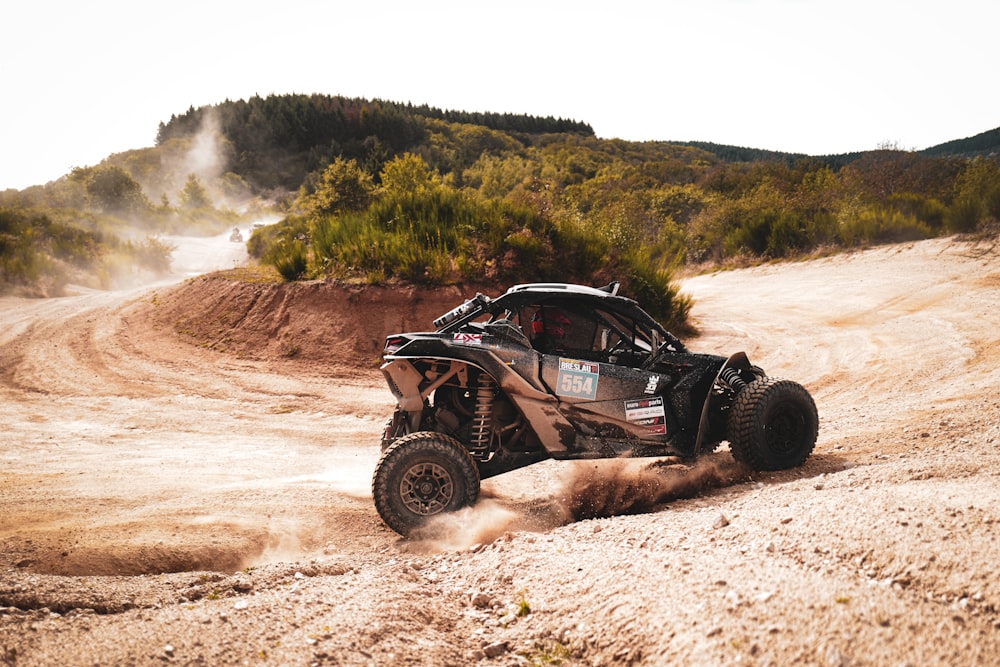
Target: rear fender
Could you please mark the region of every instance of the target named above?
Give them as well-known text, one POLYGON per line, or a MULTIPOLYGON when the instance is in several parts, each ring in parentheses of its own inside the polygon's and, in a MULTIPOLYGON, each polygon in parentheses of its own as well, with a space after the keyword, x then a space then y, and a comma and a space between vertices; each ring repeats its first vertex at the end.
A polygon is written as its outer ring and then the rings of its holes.
POLYGON ((460 384, 468 386, 468 363, 451 359, 449 369, 423 387, 421 385, 425 378, 408 359, 396 358, 383 364, 381 368, 391 392, 395 396, 400 409, 408 414, 411 432, 418 429, 426 399, 438 388, 456 376, 460 384))

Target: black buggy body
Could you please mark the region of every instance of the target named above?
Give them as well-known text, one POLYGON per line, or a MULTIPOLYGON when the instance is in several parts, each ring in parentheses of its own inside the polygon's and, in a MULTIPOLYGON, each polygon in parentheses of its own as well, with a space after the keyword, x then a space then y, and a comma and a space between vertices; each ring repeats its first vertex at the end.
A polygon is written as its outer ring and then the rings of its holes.
POLYGON ((617 294, 617 282, 602 288, 565 284, 518 284, 496 299, 479 294, 434 321, 435 332, 391 334, 386 340, 382 370, 398 406, 382 437, 382 454, 373 477, 373 497, 380 516, 393 530, 406 535, 433 515, 473 504, 478 496, 480 480, 547 459, 678 456, 691 459, 728 441, 734 458, 756 470, 777 470, 801 465, 814 449, 818 425, 817 409, 807 390, 795 382, 769 377, 741 352, 728 357, 693 353, 633 301, 617 294))

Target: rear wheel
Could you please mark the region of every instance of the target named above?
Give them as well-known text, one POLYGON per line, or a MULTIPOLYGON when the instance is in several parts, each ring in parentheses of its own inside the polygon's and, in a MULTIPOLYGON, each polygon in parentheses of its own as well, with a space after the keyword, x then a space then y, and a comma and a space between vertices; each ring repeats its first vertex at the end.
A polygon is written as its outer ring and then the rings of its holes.
POLYGON ((728 430, 731 451, 736 460, 756 470, 779 470, 800 466, 808 457, 814 448, 818 431, 818 414, 814 401, 805 388, 791 380, 763 377, 752 382, 739 393, 730 412, 728 430))
POLYGON ((466 450, 457 440, 436 432, 416 432, 397 439, 384 451, 375 469, 372 486, 373 497, 377 511, 387 525, 400 534, 407 535, 434 515, 459 509, 474 503, 478 497, 480 486, 479 472, 474 462, 466 450))

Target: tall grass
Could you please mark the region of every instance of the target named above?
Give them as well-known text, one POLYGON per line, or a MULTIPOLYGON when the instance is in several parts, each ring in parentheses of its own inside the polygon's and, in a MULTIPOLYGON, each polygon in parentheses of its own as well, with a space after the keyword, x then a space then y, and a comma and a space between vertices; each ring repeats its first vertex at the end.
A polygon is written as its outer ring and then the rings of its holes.
POLYGON ((891 207, 866 207, 858 210, 849 210, 841 217, 838 232, 838 236, 842 244, 849 247, 868 245, 874 243, 899 242, 929 238, 935 234, 929 225, 915 216, 891 207))
POLYGON ((546 225, 528 212, 497 202, 483 202, 444 187, 424 193, 397 193, 378 200, 365 211, 317 218, 310 230, 314 259, 318 270, 327 274, 394 277, 415 282, 446 284, 478 277, 507 252, 537 257, 540 243, 535 232, 544 232, 546 225))
POLYGON ((285 281, 295 281, 306 275, 308 268, 308 254, 305 244, 296 238, 289 240, 282 240, 271 247, 266 254, 266 261, 275 267, 275 268, 285 281))
MULTIPOLYGON (((520 282, 545 281, 602 284, 615 280, 622 281, 624 292, 639 297, 654 314, 670 321, 684 321, 689 305, 672 284, 671 262, 677 249, 669 244, 617 246, 601 230, 567 222, 557 226, 530 210, 507 202, 474 198, 446 188, 420 193, 393 194, 376 201, 366 211, 318 217, 311 226, 312 274, 345 277, 371 283, 394 279, 427 284, 451 284, 461 282, 520 282)), ((299 221, 289 220, 288 225, 298 226, 299 221)))

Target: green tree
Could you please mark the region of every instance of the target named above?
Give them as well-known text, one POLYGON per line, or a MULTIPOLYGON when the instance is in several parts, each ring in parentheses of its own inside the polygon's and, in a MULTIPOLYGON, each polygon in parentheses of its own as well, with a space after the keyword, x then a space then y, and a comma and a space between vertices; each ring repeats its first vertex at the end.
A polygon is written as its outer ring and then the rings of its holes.
POLYGON ((404 154, 386 163, 380 175, 382 192, 386 194, 420 194, 430 191, 439 185, 440 179, 430 169, 422 157, 409 153, 404 154))
POLYGON ((313 216, 334 215, 346 212, 364 210, 371 200, 375 187, 372 177, 360 168, 355 160, 347 160, 337 157, 323 172, 314 192, 300 198, 300 204, 304 211, 313 216))
POLYGON ((955 181, 955 193, 952 205, 946 216, 948 230, 955 232, 967 232, 975 230, 983 222, 1000 220, 1000 165, 994 160, 981 157, 977 157, 969 163, 955 181))
POLYGON ((180 204, 182 209, 189 211, 195 211, 212 208, 211 200, 205 188, 195 174, 191 173, 188 177, 185 185, 180 194, 180 204))
POLYGON ((86 189, 90 203, 100 211, 107 213, 130 215, 146 213, 151 207, 140 186, 126 171, 116 166, 106 166, 81 171, 78 176, 83 175, 86 182, 86 189))

